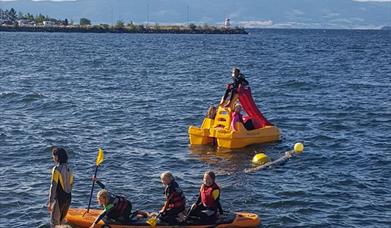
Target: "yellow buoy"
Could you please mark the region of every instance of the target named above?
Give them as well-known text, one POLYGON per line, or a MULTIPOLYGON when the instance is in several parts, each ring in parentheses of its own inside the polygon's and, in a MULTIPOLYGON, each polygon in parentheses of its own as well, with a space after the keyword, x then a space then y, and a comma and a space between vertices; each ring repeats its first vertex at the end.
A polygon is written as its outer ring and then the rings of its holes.
POLYGON ((300 153, 302 153, 304 149, 304 145, 301 143, 296 143, 294 146, 294 151, 299 154, 300 153))
POLYGON ((262 165, 270 161, 269 160, 269 159, 267 155, 263 153, 259 153, 255 155, 252 160, 253 163, 258 165, 262 165))

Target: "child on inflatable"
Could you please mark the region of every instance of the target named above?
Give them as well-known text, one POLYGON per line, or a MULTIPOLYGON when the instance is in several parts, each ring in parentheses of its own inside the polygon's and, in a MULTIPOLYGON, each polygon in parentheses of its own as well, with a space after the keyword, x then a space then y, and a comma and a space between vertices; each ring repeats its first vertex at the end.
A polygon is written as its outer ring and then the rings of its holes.
POLYGON ((205 117, 207 118, 214 119, 215 119, 217 113, 217 109, 216 107, 212 105, 213 106, 210 106, 207 113, 205 117))
POLYGON ((71 203, 71 193, 74 179, 72 171, 68 166, 68 156, 66 151, 62 148, 53 147, 51 151, 53 160, 57 165, 53 167, 52 172, 51 183, 49 193, 48 211, 50 212, 51 216, 51 228, 62 224, 65 217, 67 213, 71 203))
POLYGON ((203 222, 210 223, 214 223, 217 218, 219 214, 224 214, 219 200, 220 198, 220 187, 216 184, 215 179, 215 175, 213 171, 208 171, 204 173, 203 180, 203 184, 201 185, 199 195, 196 203, 192 205, 190 210, 188 216, 194 216, 199 218, 203 222))
POLYGON ((184 216, 185 206, 186 200, 183 192, 175 180, 175 179, 171 172, 163 172, 160 176, 162 182, 165 187, 164 194, 166 198, 166 202, 162 208, 159 212, 160 216, 160 220, 169 224, 170 225, 174 225, 181 221, 184 216))
POLYGON ((251 119, 246 120, 246 122, 244 122, 243 117, 241 113, 242 108, 240 104, 236 104, 233 112, 231 118, 231 127, 232 131, 237 131, 236 127, 236 123, 238 122, 242 123, 247 130, 251 130, 255 129, 254 124, 251 119))
POLYGON ((97 194, 97 198, 98 204, 104 208, 103 212, 98 216, 90 227, 92 228, 101 220, 103 220, 105 224, 126 224, 130 222, 130 218, 131 214, 132 206, 131 202, 124 197, 112 194, 106 190, 104 185, 99 181, 95 179, 97 184, 102 188, 97 194))
POLYGON ((224 95, 220 103, 221 105, 224 104, 228 96, 230 96, 229 101, 225 106, 226 107, 228 107, 231 103, 231 102, 239 87, 240 86, 248 86, 249 84, 244 75, 240 73, 240 71, 238 68, 234 67, 233 67, 232 71, 232 75, 233 83, 231 83, 227 84, 227 87, 224 95))

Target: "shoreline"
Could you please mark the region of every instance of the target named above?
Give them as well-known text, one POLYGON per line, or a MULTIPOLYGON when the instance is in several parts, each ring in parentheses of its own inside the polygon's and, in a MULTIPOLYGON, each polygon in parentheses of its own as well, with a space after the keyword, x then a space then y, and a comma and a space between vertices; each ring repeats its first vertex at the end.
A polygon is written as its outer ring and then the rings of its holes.
POLYGON ((0 26, 0 32, 47 32, 52 33, 56 32, 69 33, 157 33, 164 34, 162 33, 173 34, 248 34, 248 32, 241 28, 228 28, 230 29, 222 28, 214 28, 208 29, 198 28, 194 29, 184 28, 166 29, 150 27, 152 28, 137 28, 133 29, 125 28, 119 28, 87 27, 51 27, 25 26, 21 27, 17 26, 0 26))

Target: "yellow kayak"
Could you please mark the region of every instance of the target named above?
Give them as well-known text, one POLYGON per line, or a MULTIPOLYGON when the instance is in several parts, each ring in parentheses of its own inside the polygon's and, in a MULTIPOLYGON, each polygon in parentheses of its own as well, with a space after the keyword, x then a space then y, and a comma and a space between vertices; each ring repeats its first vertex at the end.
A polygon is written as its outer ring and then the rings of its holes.
MULTIPOLYGON (((227 212, 217 220, 215 224, 196 224, 182 223, 177 226, 173 226, 165 225, 157 223, 155 227, 178 227, 199 228, 203 228, 216 227, 220 228, 237 227, 260 227, 261 221, 257 214, 240 212, 232 213, 227 212)), ((83 228, 84 227, 89 227, 93 223, 95 219, 102 211, 94 209, 90 209, 88 214, 85 209, 81 208, 70 208, 66 217, 67 222, 71 225, 77 227, 83 228)), ((147 223, 148 218, 140 218, 142 219, 132 220, 132 222, 128 224, 115 224, 105 225, 102 220, 94 227, 99 228, 103 227, 120 228, 140 228, 144 227, 147 228, 152 226, 147 223)))

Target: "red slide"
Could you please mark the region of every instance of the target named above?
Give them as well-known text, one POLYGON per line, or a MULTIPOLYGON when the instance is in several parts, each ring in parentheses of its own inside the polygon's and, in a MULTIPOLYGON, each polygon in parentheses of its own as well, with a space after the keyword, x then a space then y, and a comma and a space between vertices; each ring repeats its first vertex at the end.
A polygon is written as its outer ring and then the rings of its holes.
POLYGON ((251 88, 247 86, 247 87, 243 88, 243 87, 238 88, 239 100, 242 106, 245 111, 249 116, 249 118, 255 120, 254 126, 257 128, 261 128, 265 126, 272 126, 272 124, 265 118, 261 112, 257 107, 252 97, 251 90, 251 88))

